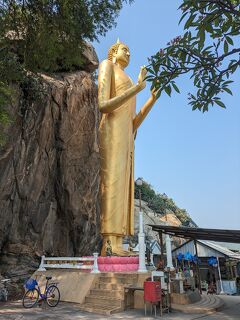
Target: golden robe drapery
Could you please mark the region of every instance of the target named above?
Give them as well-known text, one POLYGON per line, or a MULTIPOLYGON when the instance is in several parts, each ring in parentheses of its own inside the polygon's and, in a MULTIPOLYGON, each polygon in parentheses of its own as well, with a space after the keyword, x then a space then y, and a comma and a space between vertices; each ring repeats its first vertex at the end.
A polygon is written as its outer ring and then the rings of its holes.
MULTIPOLYGON (((136 101, 135 96, 123 104, 117 109, 111 112, 102 114, 99 132, 100 146, 101 186, 101 211, 102 215, 101 230, 102 235, 107 234, 121 236, 134 234, 134 143, 133 120, 135 116, 136 101)), ((113 71, 111 82, 111 95, 110 99, 120 95, 133 85, 131 79, 117 66, 113 64, 113 71)))

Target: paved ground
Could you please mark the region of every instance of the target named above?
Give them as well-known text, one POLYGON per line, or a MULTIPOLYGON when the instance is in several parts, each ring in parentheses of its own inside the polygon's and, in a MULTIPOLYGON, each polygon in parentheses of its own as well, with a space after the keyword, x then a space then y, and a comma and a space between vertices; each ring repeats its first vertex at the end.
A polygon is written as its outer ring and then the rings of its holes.
MULTIPOLYGON (((99 315, 86 313, 87 312, 79 312, 77 304, 61 303, 55 308, 50 308, 44 304, 40 307, 36 307, 32 309, 26 309, 22 308, 21 302, 13 302, 11 303, 0 303, 0 320, 55 320, 59 319, 64 320, 95 319, 104 320, 108 317, 99 315)), ((240 320, 240 296, 221 296, 225 303, 225 305, 222 310, 210 315, 197 314, 199 315, 178 313, 163 314, 162 320, 194 320, 198 319, 203 320, 240 320)), ((155 318, 150 316, 144 317, 144 310, 130 310, 125 312, 116 314, 107 319, 142 319, 146 320, 155 318)))

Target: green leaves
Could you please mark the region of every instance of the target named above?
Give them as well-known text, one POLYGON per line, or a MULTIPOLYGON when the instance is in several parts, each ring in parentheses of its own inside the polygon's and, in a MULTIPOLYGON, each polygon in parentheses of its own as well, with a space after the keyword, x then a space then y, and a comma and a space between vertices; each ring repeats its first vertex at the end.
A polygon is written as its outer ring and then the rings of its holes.
MULTIPOLYGON (((13 97, 14 93, 11 86, 17 82, 19 84, 26 80, 26 70, 33 73, 40 72, 68 71, 82 68, 83 64, 82 52, 84 40, 95 40, 101 35, 105 35, 108 30, 115 26, 116 19, 124 3, 130 3, 134 0, 101 0, 97 1, 89 0, 46 0, 42 1, 36 0, 15 0, 11 1, 0 1, 0 114, 0 141, 3 129, 9 122, 8 109, 13 97)), ((26 91, 32 91, 29 86, 26 91)))
POLYGON ((225 39, 224 44, 224 53, 227 54, 229 49, 228 44, 228 43, 225 39))
POLYGON ((233 40, 230 36, 226 36, 226 40, 230 45, 234 45, 233 40))
POLYGON ((199 38, 198 42, 199 46, 200 49, 204 47, 205 39, 205 30, 204 28, 200 28, 198 32, 197 37, 199 38))
POLYGON ((193 110, 208 111, 210 107, 216 105, 225 109, 225 104, 221 100, 221 93, 233 94, 230 88, 231 82, 231 77, 235 72, 239 72, 240 62, 240 46, 234 47, 234 43, 239 45, 240 23, 240 1, 236 0, 230 7, 229 1, 219 3, 218 1, 204 0, 183 0, 179 8, 182 12, 180 23, 184 22, 184 28, 186 31, 183 36, 178 36, 171 40, 164 49, 161 49, 161 55, 157 54, 153 55, 149 61, 148 69, 151 76, 147 78, 152 84, 152 88, 156 87, 160 88, 160 92, 164 92, 171 97, 172 89, 179 93, 179 89, 176 85, 177 78, 187 73, 194 84, 195 92, 189 94, 188 101, 193 110), (238 37, 236 42, 234 37, 238 37))
POLYGON ((0 2, 0 48, 5 45, 9 47, 14 44, 14 49, 21 58, 25 68, 32 71, 42 71, 53 72, 57 70, 63 71, 72 70, 79 68, 83 65, 82 53, 83 47, 83 40, 96 40, 101 35, 105 35, 108 30, 115 26, 115 21, 124 3, 130 3, 134 0, 102 0, 98 1, 88 0, 55 0, 57 1, 48 0, 44 1, 34 0, 6 1, 0 2), (11 34, 9 39, 4 36, 7 34, 11 34))
POLYGON ((227 88, 223 88, 224 91, 231 95, 233 95, 231 90, 230 89, 226 87, 227 88))
POLYGON ((172 85, 176 92, 179 93, 180 93, 180 91, 176 84, 173 82, 172 81, 172 85))
POLYGON ((169 95, 167 96, 171 96, 171 94, 172 90, 170 85, 169 85, 164 88, 165 92, 169 95))
POLYGON ((13 88, 11 84, 21 80, 23 76, 23 70, 18 60, 14 54, 10 51, 9 51, 7 47, 3 47, 0 51, 0 145, 4 144, 4 137, 2 133, 3 129, 10 124, 11 120, 8 110, 8 106, 13 102, 14 96, 14 92, 13 88))
POLYGON ((184 26, 184 29, 188 29, 190 27, 194 25, 193 22, 195 18, 197 15, 198 14, 191 14, 184 26))
POLYGON ((143 201, 147 202, 148 207, 154 211, 155 212, 161 215, 167 213, 165 212, 169 211, 173 213, 178 217, 181 222, 183 222, 190 219, 189 215, 185 209, 180 209, 171 198, 170 199, 167 195, 163 194, 156 193, 150 184, 144 181, 143 180, 143 184, 139 187, 136 183, 134 189, 135 195, 135 199, 139 199, 139 189, 141 192, 141 196, 143 201))
POLYGON ((219 100, 214 100, 216 104, 223 108, 226 108, 225 104, 219 100))

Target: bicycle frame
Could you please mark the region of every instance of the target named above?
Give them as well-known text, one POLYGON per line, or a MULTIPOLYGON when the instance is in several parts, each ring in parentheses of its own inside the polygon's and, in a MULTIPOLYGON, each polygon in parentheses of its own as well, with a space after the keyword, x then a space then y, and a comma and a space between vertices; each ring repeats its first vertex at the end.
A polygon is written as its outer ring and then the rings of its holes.
POLYGON ((46 294, 49 287, 54 284, 55 286, 56 284, 57 283, 52 283, 48 286, 49 279, 48 281, 47 279, 45 286, 44 293, 42 293, 40 288, 39 285, 40 284, 37 284, 37 288, 36 289, 39 293, 40 300, 41 299, 43 300, 46 299, 47 295, 46 294))
POLYGON ((43 304, 42 303, 46 301, 47 305, 51 307, 53 307, 57 306, 60 300, 60 292, 57 286, 58 283, 53 281, 49 283, 49 281, 53 278, 50 276, 46 277, 45 288, 43 282, 42 283, 41 281, 39 286, 37 279, 36 281, 37 276, 36 275, 34 280, 34 278, 30 278, 25 284, 25 288, 26 290, 24 294, 22 299, 22 303, 23 307, 27 308, 31 308, 38 304, 39 302, 39 306, 43 304))

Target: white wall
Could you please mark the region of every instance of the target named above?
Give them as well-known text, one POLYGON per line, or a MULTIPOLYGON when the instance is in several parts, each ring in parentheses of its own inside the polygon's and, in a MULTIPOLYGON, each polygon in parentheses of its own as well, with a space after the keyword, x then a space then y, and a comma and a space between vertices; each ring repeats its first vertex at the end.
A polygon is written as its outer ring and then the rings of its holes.
MULTIPOLYGON (((204 245, 199 242, 197 242, 197 246, 198 254, 199 257, 209 257, 213 256, 218 257, 225 257, 224 255, 213 249, 204 245)), ((173 254, 173 258, 176 258, 179 253, 185 254, 185 253, 189 252, 193 255, 197 254, 196 253, 195 248, 194 241, 190 241, 179 248, 173 251, 172 256, 173 254)))

